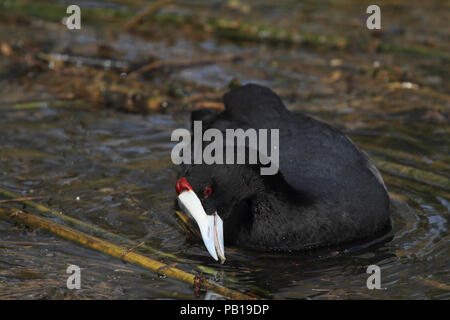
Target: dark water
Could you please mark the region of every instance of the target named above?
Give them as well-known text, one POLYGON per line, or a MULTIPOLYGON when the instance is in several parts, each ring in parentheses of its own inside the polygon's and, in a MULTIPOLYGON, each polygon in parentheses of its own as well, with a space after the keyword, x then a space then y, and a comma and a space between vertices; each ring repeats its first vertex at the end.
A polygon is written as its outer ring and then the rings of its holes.
MULTIPOLYGON (((188 126, 189 113, 169 109, 163 113, 140 115, 95 109, 93 105, 83 102, 82 109, 52 104, 50 97, 55 91, 45 81, 59 76, 51 72, 38 76, 28 73, 29 80, 12 81, 8 75, 0 80, 0 187, 24 196, 46 196, 39 203, 127 238, 138 244, 143 241, 149 246, 185 259, 178 267, 189 272, 198 272, 194 264, 212 268, 215 280, 231 288, 243 291, 248 290, 266 298, 369 299, 450 299, 449 211, 450 207, 449 165, 448 86, 448 61, 428 56, 409 56, 404 54, 330 50, 321 51, 251 43, 236 43, 221 39, 149 39, 119 32, 109 44, 123 60, 139 60, 149 53, 162 60, 228 53, 243 54, 246 58, 240 62, 221 62, 181 69, 142 82, 150 89, 165 81, 186 91, 193 87, 211 91, 224 90, 232 78, 268 85, 277 91, 291 110, 301 110, 341 128, 363 149, 372 156, 380 169, 391 195, 393 228, 391 233, 373 243, 360 245, 334 252, 311 252, 300 254, 272 255, 226 247, 227 262, 222 266, 213 262, 202 244, 187 240, 174 212, 176 170, 170 159, 172 129, 188 126), (368 290, 366 268, 373 263, 381 268, 381 290, 368 290), (44 101, 27 107, 15 103, 25 101, 44 101)), ((40 299, 87 298, 143 299, 152 298, 196 298, 191 286, 153 273, 45 233, 0 220, 0 298, 40 299), (66 290, 66 268, 73 263, 82 268, 82 290, 66 290)), ((305 26, 307 31, 333 32, 333 25, 339 25, 337 33, 352 30, 351 12, 360 12, 360 6, 331 6, 308 3, 300 7, 305 13, 280 22, 280 26, 299 25, 306 16, 313 20, 305 26), (327 16, 328 9, 336 14, 327 16)), ((105 32, 89 28, 71 36, 54 26, 46 26, 46 33, 21 32, 19 28, 2 26, 0 38, 12 34, 27 41, 46 42, 50 37, 57 45, 50 49, 57 52, 91 43, 102 43, 105 32)), ((405 37, 412 44, 422 43, 417 31, 443 22, 430 19, 438 4, 433 2, 421 11, 405 11, 402 5, 392 7, 387 17, 398 17, 397 22, 415 20, 405 37)), ((268 4, 260 6, 267 23, 278 21, 293 4, 288 2, 278 10, 268 10, 268 4)), ((387 25, 395 38, 397 27, 392 19, 387 25)), ((445 30, 439 32, 429 39, 445 38, 445 30)), ((0 62, 0 75, 9 63, 6 59, 0 62)))
MULTIPOLYGON (((145 116, 122 114, 108 111, 90 112, 44 108, 30 111, 1 112, 1 187, 27 196, 46 195, 52 199, 42 202, 52 208, 140 242, 144 241, 151 246, 218 270, 217 278, 231 287, 242 289, 255 285, 267 291, 272 297, 281 298, 329 297, 342 298, 448 298, 449 270, 448 201, 441 196, 415 190, 415 183, 398 176, 403 185, 386 183, 393 194, 393 215, 394 229, 391 236, 372 246, 332 256, 317 252, 303 255, 270 255, 227 248, 227 262, 222 266, 215 264, 201 243, 187 242, 185 234, 179 228, 173 210, 175 171, 170 159, 170 134, 173 129, 186 126, 187 114, 145 116), (381 267, 383 290, 369 291, 366 287, 366 267, 372 263, 381 267), (229 282, 226 277, 232 277, 236 282, 229 282)), ((85 297, 100 298, 149 298, 180 297, 195 298, 189 286, 166 279, 98 253, 39 232, 31 232, 3 221, 1 226, 0 297, 33 298, 85 297), (74 294, 64 289, 66 277, 65 270, 70 263, 82 267, 83 289, 74 294)))

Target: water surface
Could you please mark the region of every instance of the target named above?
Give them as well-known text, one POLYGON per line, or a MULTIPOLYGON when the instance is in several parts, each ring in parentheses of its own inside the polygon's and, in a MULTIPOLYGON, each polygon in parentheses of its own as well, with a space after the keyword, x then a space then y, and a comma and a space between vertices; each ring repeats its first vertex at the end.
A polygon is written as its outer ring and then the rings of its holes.
MULTIPOLYGON (((254 293, 264 298, 365 299, 450 299, 449 190, 448 61, 433 54, 365 51, 358 48, 344 50, 235 41, 215 35, 192 37, 192 28, 180 28, 178 35, 170 25, 166 29, 151 25, 156 34, 138 35, 86 27, 76 34, 61 30, 59 23, 47 24, 30 20, 37 33, 25 26, 2 24, 0 38, 16 50, 26 49, 28 55, 4 56, 0 63, 0 187, 23 196, 44 196, 36 201, 58 211, 126 238, 137 244, 143 243, 186 260, 177 267, 198 274, 197 265, 214 268, 208 276, 231 288, 254 293), (172 130, 188 127, 189 110, 198 106, 172 96, 185 98, 201 92, 209 102, 219 103, 221 94, 234 78, 243 83, 250 81, 269 86, 279 93, 290 110, 304 112, 337 126, 374 159, 382 174, 391 195, 393 229, 388 235, 369 244, 360 244, 333 251, 319 251, 279 255, 249 251, 231 247, 226 247, 227 263, 220 265, 210 258, 202 243, 188 240, 174 213, 176 169, 170 159, 172 130), (235 54, 243 57, 238 61, 217 61, 156 72, 128 83, 127 73, 99 68, 86 70, 82 65, 56 66, 48 62, 27 65, 40 51, 89 55, 97 44, 108 45, 113 59, 134 62, 151 58, 166 61, 235 54), (139 89, 153 97, 163 96, 163 107, 144 115, 114 111, 136 101, 136 95, 129 95, 124 101, 105 91, 115 81, 130 91, 139 89), (382 290, 368 290, 366 268, 374 263, 380 267, 382 290), (97 87, 100 93, 98 101, 93 100, 97 87)), ((0 298, 39 299, 100 299, 209 298, 209 293, 196 297, 190 286, 123 262, 49 234, 0 219, 0 298), (72 263, 82 268, 82 290, 66 290, 66 269, 72 263)), ((350 39, 370 36, 355 29, 363 19, 361 5, 331 5, 327 2, 306 2, 300 5, 286 1, 275 11, 267 4, 256 5, 246 17, 252 22, 279 23, 279 27, 298 28, 310 32, 345 34, 350 39), (280 19, 294 8, 298 11, 288 19, 280 19)), ((446 50, 445 40, 448 35, 441 16, 433 17, 440 3, 431 1, 420 10, 408 10, 407 2, 387 8, 385 36, 406 45, 425 45, 419 31, 428 31, 435 50, 446 50), (411 23, 411 29, 398 30, 407 22, 411 23)), ((204 10, 240 17, 239 10, 208 8, 204 10)), ((166 12, 183 13, 192 9, 167 8, 166 12)), ((121 6, 107 6, 115 10, 127 10, 121 6)), ((10 204, 6 207, 23 208, 20 204, 10 204)), ((92 7, 102 7, 101 3, 91 2, 92 7)), ((168 263, 172 261, 153 256, 168 263)))

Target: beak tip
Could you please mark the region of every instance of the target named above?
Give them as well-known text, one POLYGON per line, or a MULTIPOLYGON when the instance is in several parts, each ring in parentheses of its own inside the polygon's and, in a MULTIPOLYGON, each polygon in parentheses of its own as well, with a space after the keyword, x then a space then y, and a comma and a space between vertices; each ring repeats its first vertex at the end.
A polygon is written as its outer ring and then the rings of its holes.
POLYGON ((208 250, 209 253, 214 260, 217 261, 219 260, 219 258, 216 253, 215 250, 208 250))
POLYGON ((178 198, 181 209, 191 215, 196 221, 199 227, 204 244, 211 257, 218 262, 220 258, 220 262, 222 265, 225 261, 223 234, 223 222, 216 212, 212 215, 207 215, 199 199, 193 190, 185 189, 183 183, 184 180, 180 179, 180 183, 177 183, 177 192, 180 191, 178 198))

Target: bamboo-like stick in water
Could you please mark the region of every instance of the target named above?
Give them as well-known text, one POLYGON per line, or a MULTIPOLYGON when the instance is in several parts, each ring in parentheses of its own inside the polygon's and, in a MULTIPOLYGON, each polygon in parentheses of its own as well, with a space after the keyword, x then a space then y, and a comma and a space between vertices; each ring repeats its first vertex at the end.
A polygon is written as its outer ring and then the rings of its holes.
MULTIPOLYGON (((132 246, 136 246, 136 243, 126 238, 103 229, 98 227, 94 225, 89 224, 77 219, 69 216, 38 203, 33 201, 27 200, 25 199, 20 202, 28 206, 36 209, 40 212, 45 215, 60 219, 72 226, 74 226, 85 231, 109 240, 132 246)), ((139 246, 148 252, 182 263, 187 263, 187 261, 174 255, 160 251, 151 247, 147 245, 139 246)), ((19 199, 20 195, 9 191, 2 188, 0 188, 0 194, 6 197, 13 199, 19 199)))
MULTIPOLYGON (((123 245, 125 244, 133 248, 137 247, 137 243, 127 238, 103 229, 97 226, 90 224, 69 216, 36 202, 28 200, 24 200, 19 202, 35 209, 43 215, 59 219, 71 226, 94 235, 123 245)), ((138 244, 139 248, 149 253, 181 263, 185 263, 195 267, 200 271, 207 274, 214 274, 218 271, 213 268, 197 264, 193 264, 186 260, 175 255, 158 250, 146 244, 142 245, 138 244)), ((0 187, 0 195, 16 200, 22 196, 13 192, 11 192, 0 187)), ((260 296, 265 297, 270 297, 270 293, 252 284, 251 290, 260 296)), ((232 282, 238 282, 235 278, 227 276, 227 279, 232 282)))
POLYGON ((254 298, 238 291, 230 289, 209 280, 199 278, 192 274, 137 253, 130 251, 110 242, 87 234, 38 216, 22 211, 16 211, 0 208, 0 215, 7 218, 34 228, 39 228, 80 244, 125 261, 166 276, 193 285, 209 289, 228 298, 235 299, 254 299, 254 298))

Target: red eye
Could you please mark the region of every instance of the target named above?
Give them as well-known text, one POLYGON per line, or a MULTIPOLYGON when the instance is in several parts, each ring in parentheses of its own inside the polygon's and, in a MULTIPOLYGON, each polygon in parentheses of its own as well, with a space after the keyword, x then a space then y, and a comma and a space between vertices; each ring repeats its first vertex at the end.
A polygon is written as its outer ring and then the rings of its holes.
POLYGON ((206 187, 203 192, 204 196, 206 196, 206 197, 210 195, 212 192, 212 191, 211 187, 206 187))

